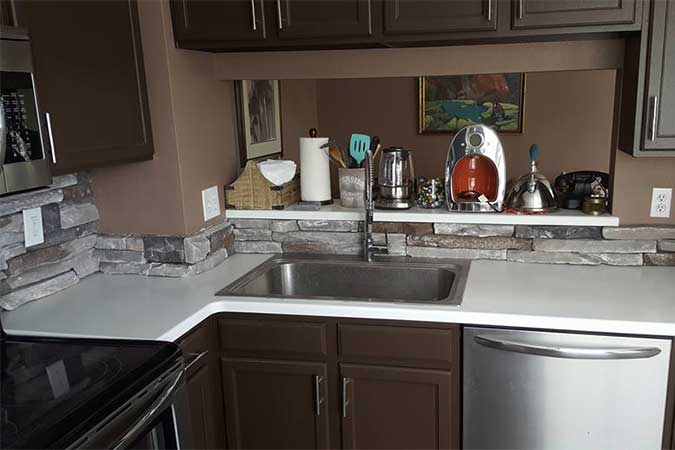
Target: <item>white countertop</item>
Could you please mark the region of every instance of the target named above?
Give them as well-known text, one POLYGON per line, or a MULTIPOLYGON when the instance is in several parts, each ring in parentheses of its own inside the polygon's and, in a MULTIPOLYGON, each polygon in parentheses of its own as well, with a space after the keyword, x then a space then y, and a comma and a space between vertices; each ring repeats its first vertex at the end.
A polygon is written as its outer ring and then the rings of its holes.
MULTIPOLYGON (((464 212, 451 212, 444 208, 428 209, 416 207, 406 210, 375 210, 373 221, 378 222, 413 222, 436 223, 489 224, 518 225, 594 226, 619 226, 619 217, 610 215, 592 216, 584 214, 579 210, 566 210, 562 209, 554 213, 530 215, 524 214, 507 214, 464 212)), ((355 208, 345 208, 339 205, 339 200, 335 200, 334 204, 321 207, 318 211, 298 210, 292 206, 283 210, 244 210, 228 209, 226 213, 228 219, 261 219, 284 220, 364 220, 364 210, 355 208)))
POLYGON ((3 314, 2 323, 7 334, 76 337, 127 338, 175 340, 210 315, 219 312, 241 312, 423 321, 645 335, 675 336, 675 267, 643 267, 575 266, 515 263, 498 261, 473 261, 461 306, 354 302, 313 300, 241 299, 214 296, 215 292, 267 259, 269 255, 237 255, 233 256, 212 271, 188 279, 95 274, 69 289, 3 314))

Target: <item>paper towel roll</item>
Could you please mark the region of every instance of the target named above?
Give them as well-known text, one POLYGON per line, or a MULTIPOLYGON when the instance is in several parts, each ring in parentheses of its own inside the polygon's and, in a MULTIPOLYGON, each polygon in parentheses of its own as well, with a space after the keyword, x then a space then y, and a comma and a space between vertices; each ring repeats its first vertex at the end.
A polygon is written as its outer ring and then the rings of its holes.
POLYGON ((320 148, 330 140, 326 137, 300 137, 300 165, 301 187, 301 199, 304 201, 327 201, 331 200, 331 189, 329 159, 327 149, 320 148))

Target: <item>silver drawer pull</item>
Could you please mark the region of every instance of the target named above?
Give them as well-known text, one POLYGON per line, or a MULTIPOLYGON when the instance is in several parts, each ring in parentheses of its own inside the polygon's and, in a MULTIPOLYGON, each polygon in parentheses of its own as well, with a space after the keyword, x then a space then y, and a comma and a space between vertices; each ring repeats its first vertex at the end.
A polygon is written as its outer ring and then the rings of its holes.
POLYGON ((651 118, 650 141, 654 141, 656 139, 657 127, 658 105, 658 96, 653 96, 652 99, 651 118))
POLYGON ((342 377, 342 417, 344 418, 348 417, 347 414, 347 409, 350 403, 348 399, 348 386, 350 382, 350 378, 346 377, 342 377))
POLYGON ((51 153, 52 160, 53 164, 56 164, 56 154, 54 141, 52 127, 51 119, 51 115, 48 111, 45 115, 48 135, 50 143, 51 153))
POLYGON ((321 392, 320 385, 324 378, 318 375, 314 375, 315 398, 315 410, 316 416, 321 416, 321 406, 324 400, 321 396, 321 392))
POLYGON ((256 13, 255 4, 255 0, 251 0, 251 4, 252 22, 252 28, 255 32, 257 30, 256 19, 256 13))
POLYGON ((475 336, 474 341, 482 346, 499 350, 533 355, 572 359, 595 359, 599 360, 618 359, 641 359, 650 358, 661 353, 661 349, 653 347, 631 347, 621 348, 609 347, 605 348, 601 347, 595 348, 554 346, 548 346, 533 344, 511 340, 489 338, 482 336, 475 336))
POLYGON ((277 0, 277 5, 278 23, 278 27, 280 30, 283 29, 282 9, 281 8, 281 0, 277 0))

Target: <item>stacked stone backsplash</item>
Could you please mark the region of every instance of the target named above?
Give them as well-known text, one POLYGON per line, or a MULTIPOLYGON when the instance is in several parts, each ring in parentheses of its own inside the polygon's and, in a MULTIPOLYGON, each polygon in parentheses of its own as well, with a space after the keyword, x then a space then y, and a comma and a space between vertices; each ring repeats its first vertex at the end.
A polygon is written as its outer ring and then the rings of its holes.
POLYGON ((82 278, 99 271, 114 274, 136 274, 175 277, 184 277, 201 273, 215 267, 232 253, 234 241, 231 226, 224 222, 189 236, 119 235, 96 234, 96 223, 99 218, 90 177, 85 173, 54 177, 53 185, 43 189, 0 197, 0 308, 10 310, 24 303, 45 297, 74 285, 82 278), (24 241, 22 209, 41 207, 45 243, 25 248, 24 241))
POLYGON ((52 185, 47 188, 0 198, 0 306, 5 309, 12 309, 26 302, 52 294, 75 284, 82 278, 99 270, 98 262, 93 252, 96 241, 95 224, 100 217, 95 204, 90 180, 87 174, 56 176, 52 185), (22 209, 41 207, 44 236, 44 243, 26 248, 24 238, 22 209))
POLYGON ((185 277, 202 273, 215 267, 232 254, 234 241, 230 224, 223 222, 189 236, 143 236, 121 235, 99 235, 95 245, 95 256, 100 260, 100 271, 110 274, 135 274, 172 277, 185 277))
MULTIPOLYGON (((644 265, 675 266, 675 227, 667 226, 603 227, 487 225, 413 223, 374 223, 374 240, 384 242, 385 232, 388 238, 389 254, 403 256, 422 257, 506 260, 515 262, 593 265, 639 266, 644 265)), ((352 221, 236 219, 230 222, 234 225, 235 251, 241 253, 306 253, 356 255, 361 254, 362 222, 352 221)))

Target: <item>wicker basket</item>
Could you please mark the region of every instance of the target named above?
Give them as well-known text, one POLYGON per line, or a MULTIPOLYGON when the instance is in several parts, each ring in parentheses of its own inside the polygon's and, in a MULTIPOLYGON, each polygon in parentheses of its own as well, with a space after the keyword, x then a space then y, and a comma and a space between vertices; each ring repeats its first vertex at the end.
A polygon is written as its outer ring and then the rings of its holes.
POLYGON ((226 200, 226 208, 231 209, 283 209, 300 201, 300 186, 299 175, 297 175, 290 181, 280 186, 275 186, 264 177, 260 172, 255 161, 248 161, 241 175, 232 184, 225 186, 226 200))

